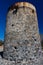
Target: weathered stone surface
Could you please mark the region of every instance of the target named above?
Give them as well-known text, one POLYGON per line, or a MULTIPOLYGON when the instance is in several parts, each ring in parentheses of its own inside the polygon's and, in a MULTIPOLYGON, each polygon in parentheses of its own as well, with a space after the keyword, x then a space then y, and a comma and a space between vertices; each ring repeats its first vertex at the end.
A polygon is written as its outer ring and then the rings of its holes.
POLYGON ((15 65, 15 62, 13 60, 11 63, 11 61, 0 58, 0 65, 15 65))
POLYGON ((36 10, 33 11, 33 9, 28 7, 20 7, 19 10, 18 8, 16 12, 15 9, 9 11, 7 17, 6 29, 6 33, 4 47, 4 54, 3 55, 5 59, 16 62, 16 65, 40 65, 41 51, 40 53, 41 49, 40 38, 39 34, 38 25, 37 21, 36 10))

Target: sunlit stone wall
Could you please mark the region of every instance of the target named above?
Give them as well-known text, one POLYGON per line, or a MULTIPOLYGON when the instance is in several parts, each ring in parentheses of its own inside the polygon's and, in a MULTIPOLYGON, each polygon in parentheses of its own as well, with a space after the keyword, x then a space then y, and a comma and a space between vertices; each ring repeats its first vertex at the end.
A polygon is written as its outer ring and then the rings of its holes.
POLYGON ((5 39, 4 48, 4 52, 3 57, 8 60, 12 61, 16 61, 14 62, 18 64, 16 65, 21 65, 19 64, 24 65, 35 65, 36 63, 36 65, 40 64, 41 51, 40 53, 41 49, 40 39, 38 25, 36 11, 35 7, 31 4, 26 2, 20 2, 18 3, 17 3, 9 8, 8 14, 7 15, 6 28, 5 39))

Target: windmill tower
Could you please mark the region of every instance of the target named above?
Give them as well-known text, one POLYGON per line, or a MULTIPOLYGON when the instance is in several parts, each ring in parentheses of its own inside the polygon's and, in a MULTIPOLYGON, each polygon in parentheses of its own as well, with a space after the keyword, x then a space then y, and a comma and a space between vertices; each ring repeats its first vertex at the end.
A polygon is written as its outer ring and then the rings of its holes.
POLYGON ((11 61, 15 61, 17 63, 21 63, 21 65, 25 64, 26 65, 33 65, 34 63, 34 65, 39 63, 40 61, 40 55, 41 57, 40 49, 41 51, 40 37, 39 33, 38 26, 37 18, 36 11, 35 7, 31 4, 27 2, 19 2, 15 4, 10 7, 7 15, 6 29, 5 37, 4 50, 4 55, 3 53, 4 58, 11 61))

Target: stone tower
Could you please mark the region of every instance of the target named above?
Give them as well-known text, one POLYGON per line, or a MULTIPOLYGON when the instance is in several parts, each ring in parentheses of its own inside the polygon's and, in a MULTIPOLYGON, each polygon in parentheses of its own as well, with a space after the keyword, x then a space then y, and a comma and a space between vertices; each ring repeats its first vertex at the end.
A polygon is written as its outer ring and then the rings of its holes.
POLYGON ((3 57, 8 60, 12 61, 16 61, 14 62, 18 64, 16 65, 33 65, 37 64, 38 65, 40 62, 41 52, 40 54, 41 48, 40 39, 38 27, 37 18, 36 11, 35 7, 31 4, 26 2, 20 2, 16 3, 16 4, 11 6, 9 9, 7 16, 6 28, 5 39, 4 48, 4 52, 3 57))

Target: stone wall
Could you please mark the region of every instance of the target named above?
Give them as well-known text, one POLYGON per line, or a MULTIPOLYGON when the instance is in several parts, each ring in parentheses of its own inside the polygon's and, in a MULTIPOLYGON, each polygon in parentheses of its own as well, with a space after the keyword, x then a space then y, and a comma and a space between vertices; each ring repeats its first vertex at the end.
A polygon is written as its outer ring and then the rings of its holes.
POLYGON ((24 6, 20 7, 17 9, 14 8, 13 10, 9 10, 8 14, 7 15, 7 19, 6 28, 5 39, 4 48, 4 52, 3 57, 8 60, 13 61, 15 61, 16 65, 31 65, 35 64, 33 65, 37 64, 36 65, 40 64, 41 53, 41 49, 40 38, 39 34, 38 25, 37 19, 36 10, 32 9, 34 8, 25 7, 27 6, 23 7, 24 6))

